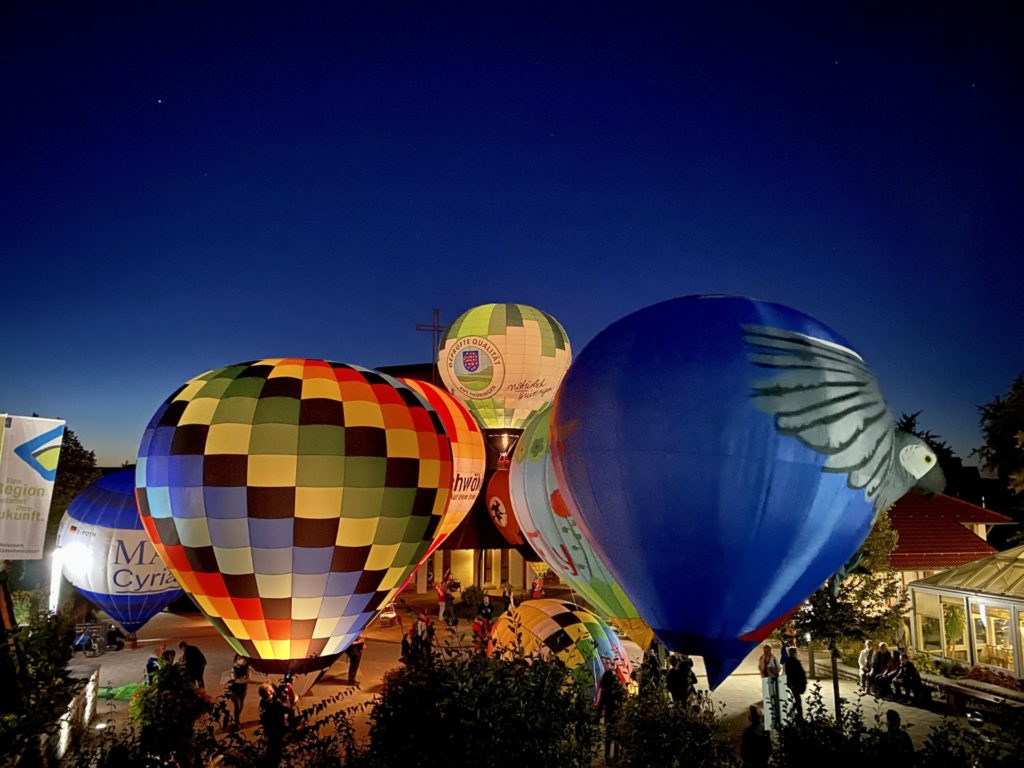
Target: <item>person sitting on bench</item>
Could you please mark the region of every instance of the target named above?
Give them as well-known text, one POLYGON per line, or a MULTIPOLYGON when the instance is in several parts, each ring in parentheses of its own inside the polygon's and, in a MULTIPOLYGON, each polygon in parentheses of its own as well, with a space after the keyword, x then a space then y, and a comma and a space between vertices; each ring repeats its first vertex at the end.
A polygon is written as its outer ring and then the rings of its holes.
POLYGON ((919 672, 907 653, 903 652, 901 656, 900 667, 892 679, 892 686, 894 695, 897 699, 908 702, 921 700, 923 691, 921 678, 919 672))

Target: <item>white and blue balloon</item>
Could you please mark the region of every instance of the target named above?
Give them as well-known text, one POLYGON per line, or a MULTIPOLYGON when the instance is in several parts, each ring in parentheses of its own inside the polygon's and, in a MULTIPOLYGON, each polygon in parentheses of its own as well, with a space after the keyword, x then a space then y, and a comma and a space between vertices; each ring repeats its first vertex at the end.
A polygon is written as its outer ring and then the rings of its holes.
POLYGON ((87 598, 130 632, 135 632, 157 613, 183 594, 177 582, 159 557, 143 528, 136 505, 134 470, 122 470, 104 476, 89 486, 72 501, 62 519, 57 538, 64 577, 87 598))

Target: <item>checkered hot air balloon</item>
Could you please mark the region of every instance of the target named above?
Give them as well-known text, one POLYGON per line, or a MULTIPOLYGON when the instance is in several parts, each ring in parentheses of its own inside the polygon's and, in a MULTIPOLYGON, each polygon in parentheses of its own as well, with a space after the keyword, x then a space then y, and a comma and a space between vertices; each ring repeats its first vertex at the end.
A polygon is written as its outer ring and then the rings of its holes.
POLYGON ((178 583, 157 554, 144 529, 136 506, 133 470, 121 470, 101 477, 86 488, 73 499, 61 521, 56 542, 60 553, 63 575, 90 601, 103 610, 129 632, 135 632, 182 593, 178 583))
POLYGON ((596 615, 569 602, 553 599, 527 600, 502 615, 494 624, 491 633, 495 653, 512 656, 518 653, 548 655, 562 660, 570 670, 585 666, 591 672, 595 690, 607 666, 615 669, 624 685, 628 683, 631 665, 626 651, 610 626, 596 615))
POLYGON ((392 377, 353 365, 306 359, 266 359, 219 368, 194 378, 170 396, 151 419, 140 446, 136 480, 139 509, 144 526, 165 562, 207 617, 236 651, 251 658, 254 668, 267 672, 303 672, 326 667, 355 639, 378 608, 389 601, 427 549, 447 505, 451 484, 453 453, 438 413, 419 394, 392 377))

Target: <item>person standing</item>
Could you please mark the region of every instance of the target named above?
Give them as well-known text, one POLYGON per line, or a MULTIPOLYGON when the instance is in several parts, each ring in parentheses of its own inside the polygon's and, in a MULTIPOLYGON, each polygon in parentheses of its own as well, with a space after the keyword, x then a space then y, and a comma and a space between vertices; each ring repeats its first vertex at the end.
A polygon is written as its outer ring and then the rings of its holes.
POLYGON ((764 727, 760 713, 756 706, 751 705, 748 710, 748 727, 744 730, 741 741, 740 754, 744 767, 763 768, 768 765, 772 749, 771 739, 764 727))
POLYGON ((179 648, 182 652, 182 660, 186 670, 187 675, 192 679, 199 688, 205 688, 204 681, 204 673, 207 665, 207 661, 204 655, 198 647, 190 644, 183 639, 179 644, 179 648))
POLYGON ((624 697, 623 689, 612 667, 606 660, 605 664, 606 668, 599 683, 597 707, 597 716, 599 720, 603 715, 604 721, 604 754, 606 764, 617 755, 618 750, 614 732, 617 722, 619 710, 624 697))
POLYGON ((450 627, 455 627, 457 624, 457 618, 454 609, 454 595, 450 583, 446 590, 444 604, 445 604, 446 622, 450 627))
POLYGON ((666 687, 674 703, 685 708, 688 702, 690 685, 688 670, 684 669, 679 658, 674 655, 669 658, 670 669, 666 675, 666 687))
POLYGON ((802 697, 806 690, 807 683, 806 673, 798 657, 795 643, 789 650, 784 667, 786 678, 786 684, 791 694, 797 720, 803 720, 802 697))
POLYGON ((163 660, 163 655, 166 651, 166 641, 161 641, 160 643, 147 660, 146 667, 146 678, 149 685, 154 684, 155 674, 160 667, 163 660))
POLYGON ((479 615, 486 621, 489 628, 493 619, 494 607, 488 595, 483 595, 482 603, 479 609, 479 615))
POLYGON ((887 764, 894 766, 909 766, 913 760, 914 748, 912 740, 908 732, 902 727, 900 714, 891 708, 886 713, 886 731, 882 736, 883 753, 887 759, 887 764))
POLYGON ((863 692, 867 692, 870 686, 873 665, 875 653, 873 640, 867 639, 863 648, 859 655, 858 662, 860 673, 860 687, 863 692))
POLYGON ((248 658, 236 653, 231 672, 231 677, 228 687, 228 693, 233 709, 233 723, 236 730, 240 725, 240 717, 246 696, 249 680, 249 673, 248 658))
POLYGON ((443 620, 446 607, 446 599, 448 592, 445 582, 441 581, 436 581, 434 586, 437 597, 438 605, 438 621, 443 620))
POLYGON ((779 664, 772 653, 771 646, 767 643, 763 645, 762 654, 759 658, 758 665, 759 673, 762 678, 777 678, 780 673, 780 669, 779 664))
POLYGON ((357 678, 357 674, 365 644, 364 636, 360 635, 345 651, 349 661, 348 676, 348 685, 358 685, 357 678))

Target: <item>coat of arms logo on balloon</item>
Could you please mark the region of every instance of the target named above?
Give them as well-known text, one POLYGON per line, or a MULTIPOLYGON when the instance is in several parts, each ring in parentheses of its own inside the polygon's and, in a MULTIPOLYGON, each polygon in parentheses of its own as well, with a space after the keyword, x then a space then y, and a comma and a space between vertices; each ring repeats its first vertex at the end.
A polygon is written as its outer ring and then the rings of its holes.
POLYGON ((712 687, 717 686, 770 630, 772 622, 796 607, 855 554, 879 514, 915 486, 939 491, 944 483, 934 454, 918 438, 898 432, 875 376, 849 342, 819 321, 786 306, 739 297, 703 296, 670 300, 642 309, 616 322, 597 335, 577 357, 561 385, 554 409, 552 462, 564 497, 583 533, 656 635, 674 651, 703 655, 712 687))

